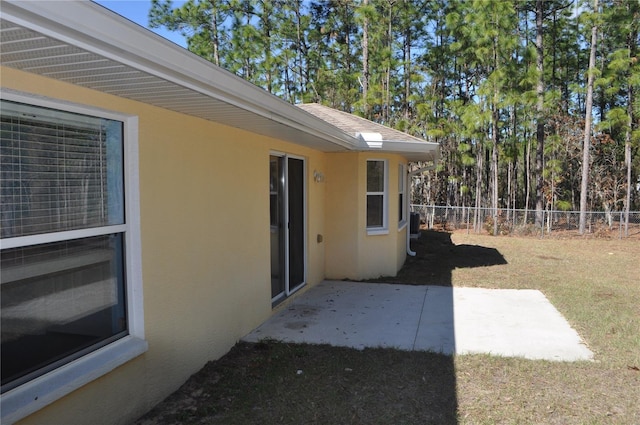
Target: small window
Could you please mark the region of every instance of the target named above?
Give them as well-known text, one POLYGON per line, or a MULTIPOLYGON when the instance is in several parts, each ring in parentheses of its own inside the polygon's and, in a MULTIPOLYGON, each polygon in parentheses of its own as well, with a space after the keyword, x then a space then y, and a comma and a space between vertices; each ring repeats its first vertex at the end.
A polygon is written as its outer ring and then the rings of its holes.
POLYGON ((398 169, 398 215, 399 227, 402 227, 406 222, 406 204, 407 200, 406 195, 406 183, 405 164, 399 164, 398 169))
POLYGON ((367 160, 367 229, 370 231, 383 230, 387 229, 387 162, 383 160, 367 160))
POLYGON ((126 205, 127 193, 137 190, 137 183, 128 182, 124 158, 133 148, 125 143, 127 117, 121 120, 78 113, 79 107, 68 107, 74 112, 48 107, 55 102, 42 101, 47 107, 2 99, 0 105, 0 169, 2 185, 0 189, 1 267, 1 382, 3 418, 6 414, 18 418, 32 412, 49 391, 55 399, 75 389, 63 381, 73 376, 77 385, 95 378, 118 362, 125 362, 147 348, 142 339, 143 329, 140 319, 141 299, 131 294, 141 294, 139 271, 132 263, 139 263, 139 235, 137 230, 138 206, 126 205), (111 364, 97 364, 94 359, 105 354, 104 348, 110 350, 111 364), (27 405, 21 405, 28 391, 40 394, 27 405), (63 365, 68 365, 62 377, 58 372, 63 365), (91 362, 93 370, 84 367, 91 362))

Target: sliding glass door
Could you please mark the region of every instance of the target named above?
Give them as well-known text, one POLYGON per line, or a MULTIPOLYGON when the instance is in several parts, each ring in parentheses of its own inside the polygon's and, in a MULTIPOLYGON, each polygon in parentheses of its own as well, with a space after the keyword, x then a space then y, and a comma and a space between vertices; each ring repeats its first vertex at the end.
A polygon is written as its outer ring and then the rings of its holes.
POLYGON ((305 283, 305 260, 306 256, 305 247, 305 164, 303 159, 282 155, 270 155, 270 223, 271 245, 271 291, 272 301, 275 302, 289 295, 305 283))

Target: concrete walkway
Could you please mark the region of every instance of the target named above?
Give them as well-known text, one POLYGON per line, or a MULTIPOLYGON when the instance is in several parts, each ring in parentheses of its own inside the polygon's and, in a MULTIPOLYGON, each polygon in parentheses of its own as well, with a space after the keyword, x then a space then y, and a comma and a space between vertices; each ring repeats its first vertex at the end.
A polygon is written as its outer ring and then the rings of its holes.
POLYGON ((380 284, 336 281, 325 281, 300 296, 243 339, 254 342, 267 338, 290 342, 325 344, 362 349, 366 347, 390 347, 405 350, 426 350, 450 354, 486 353, 496 355, 560 361, 593 360, 593 354, 567 322, 539 290, 509 290, 380 284))

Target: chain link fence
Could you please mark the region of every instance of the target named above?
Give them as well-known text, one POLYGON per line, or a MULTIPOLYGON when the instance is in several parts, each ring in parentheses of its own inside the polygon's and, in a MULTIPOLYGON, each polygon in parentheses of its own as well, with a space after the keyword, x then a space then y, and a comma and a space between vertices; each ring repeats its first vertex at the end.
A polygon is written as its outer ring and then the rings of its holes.
MULTIPOLYGON (((579 211, 542 211, 542 221, 536 221, 536 210, 512 209, 499 209, 495 221, 493 217, 493 208, 437 206, 411 204, 411 211, 420 215, 420 223, 428 229, 458 230, 465 229, 469 232, 494 234, 494 228, 497 223, 497 235, 516 235, 553 236, 557 237, 579 235, 579 211)), ((640 237, 640 211, 629 212, 628 226, 625 222, 625 212, 592 212, 586 212, 586 219, 585 234, 594 236, 623 238, 630 237, 640 237)))

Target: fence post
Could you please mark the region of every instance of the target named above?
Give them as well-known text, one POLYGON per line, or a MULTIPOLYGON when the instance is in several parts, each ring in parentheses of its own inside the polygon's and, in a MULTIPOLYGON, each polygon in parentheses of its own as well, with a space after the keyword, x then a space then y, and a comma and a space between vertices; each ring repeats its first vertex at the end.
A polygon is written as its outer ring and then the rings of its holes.
POLYGON ((551 210, 550 209, 547 215, 547 234, 551 235, 551 228, 553 215, 551 210))
POLYGON ((474 208, 474 233, 479 233, 478 230, 478 223, 477 225, 479 218, 479 212, 477 204, 476 205, 474 208))
POLYGON ((429 229, 433 229, 434 225, 435 207, 435 205, 432 205, 431 212, 430 220, 429 229))
POLYGON ((620 214, 619 227, 619 239, 622 239, 622 228, 623 214, 621 210, 620 214))

